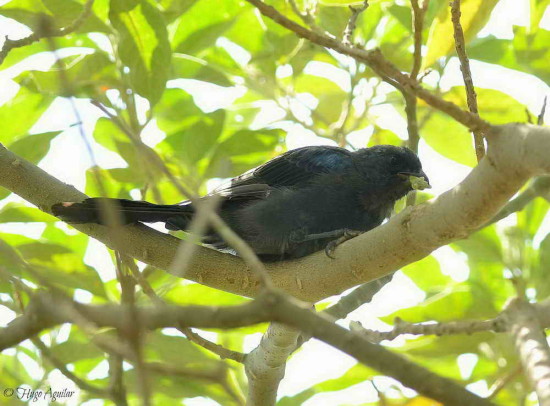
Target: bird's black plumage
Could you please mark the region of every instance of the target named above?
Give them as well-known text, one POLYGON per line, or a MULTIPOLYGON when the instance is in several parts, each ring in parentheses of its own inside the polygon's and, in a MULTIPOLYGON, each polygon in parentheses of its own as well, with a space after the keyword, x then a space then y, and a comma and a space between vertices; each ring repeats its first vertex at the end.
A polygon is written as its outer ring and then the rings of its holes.
MULTIPOLYGON (((381 224, 390 214, 395 202, 412 190, 410 175, 428 179, 422 170, 418 157, 410 149, 386 145, 380 145, 351 152, 341 148, 326 146, 311 146, 288 151, 257 168, 231 180, 228 185, 219 188, 211 193, 223 196, 219 212, 228 225, 247 242, 263 260, 278 260, 302 257, 322 249, 346 230, 367 231, 381 224)), ((117 199, 108 199, 118 205, 122 223, 145 222, 164 222, 169 230, 186 230, 194 213, 193 205, 188 201, 175 205, 157 205, 146 202, 117 199)), ((60 203, 53 206, 52 210, 55 215, 68 222, 79 223, 92 222, 101 223, 100 206, 101 198, 91 198, 79 203, 60 203)), ((224 249, 228 246, 212 229, 204 236, 204 242, 218 249, 224 249)))

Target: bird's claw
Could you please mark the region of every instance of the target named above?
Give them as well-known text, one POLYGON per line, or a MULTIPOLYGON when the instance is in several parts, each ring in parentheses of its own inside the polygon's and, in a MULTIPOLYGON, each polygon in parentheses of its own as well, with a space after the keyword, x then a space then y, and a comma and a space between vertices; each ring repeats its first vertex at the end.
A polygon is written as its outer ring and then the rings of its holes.
POLYGON ((333 240, 328 243, 325 248, 325 255, 332 259, 336 259, 335 258, 333 255, 334 252, 337 246, 336 241, 338 240, 333 240))
POLYGON ((325 253, 330 259, 335 259, 334 252, 338 246, 347 241, 363 233, 362 231, 352 230, 346 229, 340 237, 336 239, 331 241, 326 245, 325 249, 325 253))

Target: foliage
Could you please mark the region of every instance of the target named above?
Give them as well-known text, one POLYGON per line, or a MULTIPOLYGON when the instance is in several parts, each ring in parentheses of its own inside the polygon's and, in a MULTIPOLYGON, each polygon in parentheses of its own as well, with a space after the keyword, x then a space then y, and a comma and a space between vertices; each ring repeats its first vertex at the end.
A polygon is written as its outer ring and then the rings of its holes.
MULTIPOLYGON (((100 182, 107 185, 110 196, 174 202, 184 199, 155 162, 160 161, 189 188, 205 193, 208 179, 233 177, 285 151, 285 131, 298 129, 303 134, 321 136, 322 142, 357 148, 378 143, 403 144, 403 134, 396 134, 375 111, 389 106, 404 116, 404 103, 398 91, 386 88, 371 70, 300 39, 272 21, 259 16, 251 6, 240 1, 176 0, 97 0, 87 21, 75 32, 54 41, 60 66, 43 53, 53 50, 47 40, 12 50, 0 67, 0 73, 20 86, 18 91, 0 107, 1 143, 33 163, 41 162, 58 136, 76 133, 77 119, 55 122, 55 130, 37 131, 41 116, 60 113, 54 101, 69 97, 101 103, 116 119, 85 117, 96 154, 114 153, 125 165, 87 171, 85 193, 101 195, 100 182), (373 134, 357 142, 353 134, 373 134), (227 94, 230 102, 216 100, 227 94)), ((413 307, 400 309, 382 319, 390 323, 397 316, 411 322, 493 318, 514 292, 508 276, 523 280, 529 296, 541 301, 550 295, 546 275, 550 258, 550 238, 542 226, 550 204, 537 197, 509 222, 495 224, 452 246, 457 256, 466 260, 470 277, 460 282, 450 276, 433 255, 402 270, 425 294, 425 300, 413 307)), ((0 234, 0 267, 35 286, 53 285, 71 295, 98 303, 121 300, 112 266, 92 266, 85 261, 89 238, 57 222, 53 217, 13 199, 7 190, 0 189, 0 230, 8 230, 12 223, 22 223, 41 235, 36 239, 5 231, 0 234), (40 276, 28 270, 29 264, 40 276)), ((146 359, 188 368, 192 376, 155 375, 153 405, 171 404, 174 398, 208 397, 224 405, 238 404, 232 392, 245 390, 245 377, 241 366, 222 360, 183 338, 162 330, 147 337, 146 359), (229 364, 227 379, 207 381, 193 376, 210 373, 221 365, 229 364)), ((395 349, 439 373, 467 384, 482 381, 490 387, 518 364, 509 337, 486 333, 469 336, 427 337, 405 340, 395 349), (462 354, 476 354, 472 373, 461 374, 456 362, 462 354)), ((470 59, 502 66, 549 81, 550 32, 538 26, 549 1, 531 1, 531 25, 515 28, 512 40, 478 35, 498 1, 463 0, 464 27, 470 59)), ((379 46, 385 56, 403 70, 411 70, 413 41, 409 2, 377 0, 358 18, 355 41, 379 46)), ((421 138, 442 157, 464 165, 476 165, 470 134, 452 119, 419 103, 419 118, 421 138)), ((0 14, 35 30, 44 15, 57 27, 67 26, 82 11, 83 0, 12 0, 0 7, 0 14)), ((172 277, 159 270, 147 269, 145 273, 151 286, 168 303, 234 305, 246 299, 172 277)), ((86 377, 106 358, 103 351, 93 346, 80 330, 72 326, 64 339, 57 328, 40 335, 51 344, 52 353, 79 376, 86 377)), ((443 73, 454 51, 447 1, 432 1, 425 20, 426 55, 422 67, 443 73)), ((55 368, 30 345, 0 355, 0 388, 39 384, 22 355, 38 363, 46 375, 55 368)), ((478 89, 480 115, 494 123, 525 121, 525 106, 502 90, 478 89)), ((342 390, 374 378, 378 373, 356 364, 340 377, 326 380, 280 400, 280 405, 300 405, 316 394, 342 390)), ((350 1, 321 0, 317 17, 318 25, 340 39, 348 20, 350 1)), ((529 386, 517 376, 495 398, 505 405, 522 403, 530 393, 529 386)), ((246 335, 265 330, 263 325, 215 334, 216 341, 242 352, 246 335)), ((13 285, 0 278, 0 305, 17 312, 19 293, 13 285)), ((427 405, 433 403, 389 387, 392 405, 427 405)), ((463 85, 441 90, 439 80, 428 82, 447 99, 465 106, 463 85)), ((285 0, 272 0, 268 2, 295 21, 300 21, 285 0)), ((126 374, 131 402, 139 396, 132 368, 126 374)), ((140 290, 138 300, 146 304, 149 300, 140 290)), ((106 386, 105 377, 89 379, 106 386)), ((302 10, 310 1, 295 1, 302 10)), ((84 394, 82 400, 95 398, 93 393, 84 394)))

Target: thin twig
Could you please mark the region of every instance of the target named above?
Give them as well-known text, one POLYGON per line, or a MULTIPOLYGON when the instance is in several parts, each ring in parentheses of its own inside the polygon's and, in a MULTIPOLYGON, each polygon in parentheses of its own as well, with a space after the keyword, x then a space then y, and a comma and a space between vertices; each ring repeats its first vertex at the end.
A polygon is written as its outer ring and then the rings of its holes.
MULTIPOLYGON (((79 377, 68 369, 66 364, 57 358, 51 350, 51 349, 46 346, 38 336, 32 336, 30 338, 32 342, 38 349, 43 357, 45 358, 66 377, 74 382, 80 389, 85 390, 98 396, 107 398, 111 396, 107 390, 89 383, 79 377)), ((15 277, 13 280, 15 288, 16 303, 18 304, 18 310, 24 314, 25 306, 21 295, 22 291, 21 289, 24 284, 15 277)))
POLYGON ((385 80, 392 84, 396 83, 400 85, 407 91, 413 93, 433 107, 447 114, 471 130, 480 130, 488 132, 492 126, 477 115, 462 109, 453 103, 445 100, 425 89, 417 82, 412 80, 409 76, 404 74, 386 59, 378 49, 368 51, 355 47, 350 47, 335 39, 312 31, 289 19, 272 7, 259 0, 245 0, 254 6, 265 16, 295 33, 299 36, 321 46, 332 49, 342 54, 352 57, 358 61, 366 64, 385 80))
MULTIPOLYGON (((453 0, 451 3, 451 18, 454 31, 455 47, 460 63, 460 67, 465 84, 468 106, 471 113, 478 115, 477 96, 474 88, 470 66, 468 57, 466 53, 466 49, 464 35, 460 22, 461 11, 460 10, 460 0, 453 0)), ((473 130, 476 155, 478 162, 485 156, 485 150, 483 132, 479 130, 473 130)))
POLYGON ((537 117, 537 125, 543 125, 544 123, 544 118, 546 110, 547 102, 548 97, 546 95, 544 98, 542 107, 540 112, 538 116, 537 117))
POLYGON ((245 359, 245 354, 240 352, 228 349, 223 346, 213 342, 209 341, 193 331, 191 328, 179 327, 178 329, 192 342, 218 355, 222 359, 230 359, 239 363, 243 363, 245 359))
MULTIPOLYGON (((178 330, 183 334, 191 341, 200 346, 216 354, 223 359, 230 359, 240 363, 244 362, 245 355, 241 352, 230 350, 218 344, 212 342, 202 337, 191 329, 187 327, 179 326, 178 330)), ((160 306, 165 306, 166 304, 156 293, 147 280, 139 270, 132 259, 128 257, 123 257, 126 262, 128 267, 144 293, 148 296, 155 305, 160 306)))
POLYGON ((192 258, 208 228, 209 220, 211 213, 215 213, 221 201, 221 197, 215 194, 210 197, 198 200, 193 218, 187 230, 188 238, 180 243, 176 253, 169 268, 169 272, 180 277, 185 277, 187 271, 191 263, 192 258))
POLYGON ((422 6, 419 6, 418 0, 411 0, 414 42, 413 65, 410 75, 412 79, 416 80, 420 71, 422 60, 422 34, 424 26, 424 18, 429 4, 429 0, 424 0, 422 6))
POLYGON ((471 334, 477 332, 485 331, 502 332, 506 331, 506 326, 501 316, 493 319, 480 321, 459 321, 436 323, 427 324, 425 323, 408 323, 398 318, 395 319, 394 326, 391 331, 379 331, 367 329, 363 327, 357 322, 353 322, 352 329, 365 335, 371 342, 378 343, 384 340, 392 340, 399 336, 404 334, 421 335, 438 335, 471 334))
POLYGON ((350 293, 340 298, 340 300, 335 304, 325 309, 322 313, 330 316, 336 319, 343 319, 350 313, 364 304, 371 302, 375 294, 379 292, 382 288, 392 280, 394 274, 391 274, 370 282, 369 282, 358 287, 350 293))
POLYGON ((57 358, 53 353, 38 337, 31 338, 33 343, 40 351, 43 357, 45 358, 66 377, 72 381, 81 389, 89 392, 97 396, 108 398, 110 396, 107 390, 89 383, 76 375, 67 368, 67 365, 57 358))
POLYGON ((272 289, 272 284, 267 271, 264 265, 249 245, 223 221, 217 213, 210 213, 210 220, 217 233, 231 246, 257 276, 263 287, 263 288, 268 290, 272 289))
POLYGON ((489 390, 489 394, 486 399, 494 399, 498 394, 503 389, 519 375, 522 373, 522 367, 520 363, 517 366, 496 381, 494 383, 489 390))
POLYGON ((289 4, 290 4, 293 11, 305 24, 309 26, 315 31, 322 31, 315 22, 315 17, 314 19, 315 10, 306 9, 304 12, 300 11, 295 1, 296 0, 288 0, 289 4))
POLYGON ((121 289, 121 304, 127 305, 129 316, 132 321, 128 330, 124 331, 123 335, 121 331, 118 332, 122 339, 127 340, 134 353, 136 378, 139 383, 138 388, 138 393, 140 393, 143 405, 148 406, 151 404, 151 393, 148 376, 143 355, 143 341, 144 331, 138 316, 136 306, 135 289, 136 281, 134 277, 126 272, 126 268, 134 268, 130 273, 139 273, 133 259, 128 258, 115 251, 117 276, 121 289))
POLYGON ((108 369, 109 383, 109 391, 114 403, 118 406, 126 406, 128 405, 126 388, 124 384, 123 377, 124 370, 123 369, 123 357, 118 354, 109 354, 108 357, 109 371, 108 369))
POLYGON ((80 27, 90 14, 94 0, 88 0, 84 5, 81 13, 72 23, 65 27, 57 29, 47 28, 46 24, 41 24, 41 28, 24 38, 15 40, 6 39, 0 51, 0 65, 1 65, 11 50, 17 48, 29 45, 44 38, 61 37, 71 33, 80 27))
POLYGON ((350 11, 351 9, 352 14, 347 24, 343 34, 343 43, 348 46, 353 46, 353 34, 355 30, 356 26, 357 19, 362 12, 366 10, 369 6, 368 0, 364 0, 363 6, 356 8, 352 6, 349 6, 350 11))
MULTIPOLYGON (((416 81, 419 73, 422 61, 422 35, 424 24, 424 18, 430 0, 424 0, 422 6, 419 6, 418 0, 411 0, 413 33, 414 37, 414 45, 413 64, 410 76, 412 80, 416 81)), ((417 154, 420 135, 417 114, 417 100, 416 95, 405 92, 402 92, 405 102, 405 111, 407 119, 408 143, 408 148, 417 154)), ((412 191, 407 195, 406 206, 411 206, 415 204, 417 191, 412 191)))

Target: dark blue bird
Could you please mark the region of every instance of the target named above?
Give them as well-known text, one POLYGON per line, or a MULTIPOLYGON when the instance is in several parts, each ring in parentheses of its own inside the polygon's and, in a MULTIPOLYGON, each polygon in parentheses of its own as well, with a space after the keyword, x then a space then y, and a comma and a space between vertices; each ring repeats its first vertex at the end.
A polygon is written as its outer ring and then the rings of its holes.
MULTIPOLYGON (((396 201, 412 190, 411 177, 422 178, 426 182, 424 186, 429 187, 428 180, 416 155, 407 148, 385 145, 380 145, 351 152, 342 148, 326 146, 310 146, 289 151, 269 161, 263 165, 231 180, 230 184, 211 193, 221 195, 220 215, 235 232, 242 237, 263 260, 282 260, 302 257, 323 249, 328 249, 327 253, 334 248, 334 242, 378 226, 390 215, 396 201)), ((115 203, 123 224, 138 222, 164 222, 168 230, 187 230, 194 213, 194 206, 188 201, 175 205, 158 205, 146 202, 121 199, 108 199, 115 203)), ((100 203, 103 198, 91 198, 79 203, 60 203, 52 206, 52 212, 63 220, 74 223, 101 223, 100 203)), ((208 230, 202 241, 218 249, 228 249, 227 243, 213 230, 208 230)))

